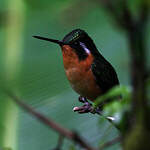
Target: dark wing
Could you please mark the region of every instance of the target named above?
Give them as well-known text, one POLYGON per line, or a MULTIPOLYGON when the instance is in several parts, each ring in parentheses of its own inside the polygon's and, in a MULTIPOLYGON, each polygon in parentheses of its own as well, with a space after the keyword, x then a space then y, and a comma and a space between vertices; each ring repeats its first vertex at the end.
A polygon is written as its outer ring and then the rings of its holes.
POLYGON ((96 58, 93 63, 92 66, 92 71, 95 77, 97 83, 100 88, 103 92, 104 93, 106 92, 114 86, 117 85, 119 85, 119 81, 116 73, 114 69, 110 63, 106 60, 105 59, 103 56, 99 56, 101 57, 96 58))

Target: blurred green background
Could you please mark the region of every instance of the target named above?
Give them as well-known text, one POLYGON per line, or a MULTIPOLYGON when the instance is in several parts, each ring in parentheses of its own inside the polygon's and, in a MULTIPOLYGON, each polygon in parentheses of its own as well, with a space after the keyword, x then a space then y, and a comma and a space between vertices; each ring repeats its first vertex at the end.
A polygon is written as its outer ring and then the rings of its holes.
MULTIPOLYGON (((116 137, 119 133, 109 122, 96 115, 88 114, 80 115, 72 111, 72 107, 80 105, 78 101, 78 96, 71 88, 66 78, 63 66, 61 51, 58 45, 32 38, 33 35, 40 35, 46 37, 57 39, 61 39, 69 32, 74 29, 79 28, 84 29, 92 37, 103 56, 112 63, 116 70, 121 84, 129 85, 129 59, 127 42, 125 32, 120 29, 113 21, 109 13, 106 13, 98 2, 90 0, 79 1, 81 0, 47 0, 43 1, 31 0, 1 0, 0 3, 0 78, 0 84, 8 87, 14 91, 18 95, 29 104, 47 116, 49 116, 65 127, 71 129, 76 130, 92 145, 97 146, 116 137)), ((28 114, 19 108, 5 95, 1 91, 0 96, 0 149, 9 148, 13 150, 51 150, 57 145, 58 134, 51 130, 28 114)), ((73 144, 69 141, 65 139, 63 146, 64 150, 68 149, 73 144)), ((119 144, 118 144, 106 149, 120 149, 119 144)))

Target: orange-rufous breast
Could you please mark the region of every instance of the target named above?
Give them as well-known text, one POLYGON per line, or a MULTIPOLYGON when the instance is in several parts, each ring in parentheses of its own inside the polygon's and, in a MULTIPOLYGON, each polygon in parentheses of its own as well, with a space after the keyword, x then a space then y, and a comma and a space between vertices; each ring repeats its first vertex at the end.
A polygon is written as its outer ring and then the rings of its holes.
POLYGON ((63 60, 64 66, 67 77, 73 89, 79 94, 84 97, 88 98, 88 99, 93 101, 102 93, 99 87, 96 83, 96 81, 91 69, 91 65, 93 61, 93 56, 89 53, 86 59, 81 61, 79 60, 77 55, 73 49, 68 45, 64 45, 62 46, 63 60))

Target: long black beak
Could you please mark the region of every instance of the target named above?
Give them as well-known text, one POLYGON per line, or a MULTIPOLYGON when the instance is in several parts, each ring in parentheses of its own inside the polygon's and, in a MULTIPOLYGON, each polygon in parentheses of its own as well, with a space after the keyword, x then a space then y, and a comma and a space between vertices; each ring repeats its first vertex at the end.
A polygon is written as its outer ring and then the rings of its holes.
POLYGON ((32 36, 35 38, 48 41, 58 44, 61 46, 65 45, 67 44, 59 40, 51 39, 43 37, 37 36, 32 36))

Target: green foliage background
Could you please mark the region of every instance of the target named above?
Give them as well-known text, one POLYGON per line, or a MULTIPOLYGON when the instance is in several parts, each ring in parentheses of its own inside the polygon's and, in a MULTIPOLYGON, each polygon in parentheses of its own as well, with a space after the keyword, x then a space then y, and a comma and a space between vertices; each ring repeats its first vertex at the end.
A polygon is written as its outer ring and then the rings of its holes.
MULTIPOLYGON (((49 116, 62 125, 70 129, 76 130, 91 144, 96 146, 116 137, 119 133, 109 122, 98 116, 89 114, 80 115, 72 111, 72 107, 79 105, 78 96, 71 88, 67 80, 64 72, 61 52, 59 47, 54 44, 32 38, 33 35, 39 35, 56 39, 61 39, 69 32, 74 29, 79 28, 84 29, 92 37, 103 56, 110 61, 117 71, 121 84, 129 85, 129 61, 127 41, 125 33, 113 22, 109 14, 105 12, 100 4, 89 0, 84 1, 62 0, 47 0, 43 1, 31 0, 1 0, 0 3, 0 79, 1 85, 4 85, 14 90, 17 95, 18 95, 29 104, 47 116, 49 116)), ((57 142, 58 134, 46 127, 28 114, 17 107, 14 103, 10 101, 8 97, 1 92, 0 97, 0 148, 10 148, 13 150, 48 150, 54 148, 57 142)), ((72 144, 67 140, 64 141, 63 149, 66 149, 72 144)), ((108 149, 120 149, 118 144, 108 149)), ((146 38, 150 39, 150 35, 146 38)))

